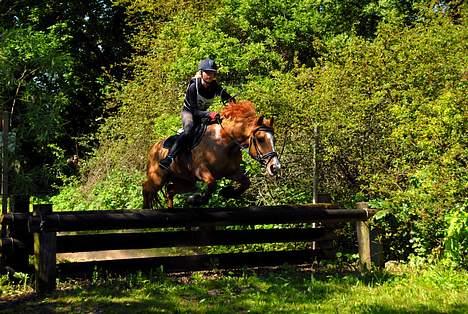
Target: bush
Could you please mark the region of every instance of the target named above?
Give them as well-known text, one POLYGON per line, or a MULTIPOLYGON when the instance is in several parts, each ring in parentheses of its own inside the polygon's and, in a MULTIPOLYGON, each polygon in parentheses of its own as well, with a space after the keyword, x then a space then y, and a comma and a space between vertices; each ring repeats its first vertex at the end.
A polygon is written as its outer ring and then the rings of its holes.
POLYGON ((122 209, 137 209, 142 207, 142 195, 141 184, 144 180, 141 172, 127 171, 116 169, 109 172, 108 176, 103 180, 101 180, 91 187, 84 187, 76 180, 71 180, 66 186, 62 187, 61 191, 58 195, 51 197, 50 201, 53 205, 55 210, 59 211, 82 210, 99 210, 122 209))
POLYGON ((464 78, 466 67, 466 33, 461 25, 454 24, 444 17, 434 17, 409 29, 387 24, 381 24, 375 40, 369 41, 358 38, 350 38, 347 45, 334 51, 317 70, 314 83, 313 104, 323 130, 322 135, 324 182, 328 190, 338 192, 339 199, 346 201, 360 194, 370 199, 381 199, 380 207, 389 211, 383 227, 392 227, 388 240, 399 259, 410 255, 421 256, 440 256, 447 227, 447 216, 450 212, 459 211, 466 196, 466 183, 468 179, 466 143, 464 127, 466 82, 464 78))
POLYGON ((468 262, 467 258, 468 254, 468 215, 466 201, 464 204, 459 206, 459 208, 455 208, 445 217, 448 225, 444 245, 445 250, 444 255, 445 261, 452 265, 460 266, 466 269, 468 268, 468 262))

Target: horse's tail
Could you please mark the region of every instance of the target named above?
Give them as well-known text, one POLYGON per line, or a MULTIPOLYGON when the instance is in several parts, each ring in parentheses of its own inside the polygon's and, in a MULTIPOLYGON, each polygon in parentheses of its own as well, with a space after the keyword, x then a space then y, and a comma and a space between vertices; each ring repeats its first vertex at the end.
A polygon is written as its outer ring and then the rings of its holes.
POLYGON ((163 203, 163 199, 160 194, 164 192, 159 187, 159 189, 154 186, 150 180, 146 180, 143 184, 143 209, 156 209, 164 207, 163 203))
POLYGON ((164 158, 167 154, 167 150, 163 146, 163 141, 160 141, 152 146, 148 154, 147 169, 147 178, 143 185, 143 208, 148 209, 152 209, 159 208, 163 207, 160 193, 165 181, 164 175, 159 169, 159 161, 164 158))
POLYGON ((153 200, 155 197, 155 193, 150 181, 148 180, 146 180, 143 184, 142 190, 143 198, 143 209, 152 209, 153 207, 153 200))

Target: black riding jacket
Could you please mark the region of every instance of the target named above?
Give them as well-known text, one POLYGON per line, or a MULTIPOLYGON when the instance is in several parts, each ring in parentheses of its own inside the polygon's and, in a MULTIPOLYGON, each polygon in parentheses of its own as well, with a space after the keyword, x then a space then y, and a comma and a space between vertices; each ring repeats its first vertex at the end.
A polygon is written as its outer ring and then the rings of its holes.
POLYGON ((207 116, 210 111, 206 111, 213 102, 215 96, 220 96, 223 101, 228 101, 231 97, 227 91, 220 85, 215 80, 206 88, 202 85, 201 78, 192 78, 187 88, 185 96, 183 109, 192 113, 196 118, 200 119, 207 116))

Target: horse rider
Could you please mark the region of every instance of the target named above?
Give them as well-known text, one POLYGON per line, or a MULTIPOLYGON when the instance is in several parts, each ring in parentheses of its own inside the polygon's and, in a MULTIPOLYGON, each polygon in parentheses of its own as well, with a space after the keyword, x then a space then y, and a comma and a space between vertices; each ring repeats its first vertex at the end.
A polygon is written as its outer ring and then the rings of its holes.
POLYGON ((223 102, 231 101, 235 99, 217 82, 216 78, 218 67, 214 60, 208 58, 200 61, 197 74, 191 80, 186 90, 183 107, 181 113, 183 129, 183 133, 178 136, 176 141, 170 149, 167 157, 163 159, 159 162, 159 166, 168 171, 172 162, 183 146, 186 141, 192 136, 195 129, 203 120, 216 121, 219 117, 219 113, 207 111, 208 107, 212 104, 215 96, 220 96, 223 102))

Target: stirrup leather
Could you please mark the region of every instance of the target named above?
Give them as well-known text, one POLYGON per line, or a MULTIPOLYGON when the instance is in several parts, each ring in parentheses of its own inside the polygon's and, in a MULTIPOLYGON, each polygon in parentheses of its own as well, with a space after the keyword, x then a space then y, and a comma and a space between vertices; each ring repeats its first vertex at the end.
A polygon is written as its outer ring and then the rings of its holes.
POLYGON ((168 170, 169 169, 171 164, 173 160, 173 157, 169 156, 167 156, 167 157, 163 159, 159 162, 159 166, 164 169, 168 170))

